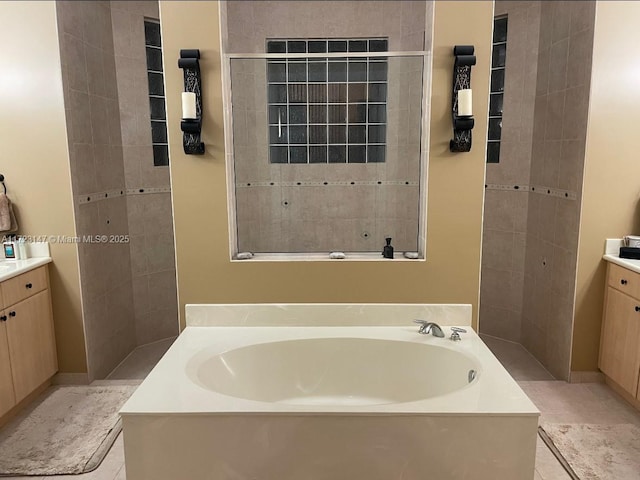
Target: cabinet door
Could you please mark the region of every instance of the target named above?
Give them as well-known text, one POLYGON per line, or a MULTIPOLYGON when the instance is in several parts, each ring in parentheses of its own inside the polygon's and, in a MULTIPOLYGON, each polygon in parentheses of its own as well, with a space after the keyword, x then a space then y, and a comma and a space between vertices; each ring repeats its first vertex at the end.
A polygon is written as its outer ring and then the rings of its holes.
POLYGON ((640 365, 639 351, 640 347, 640 301, 626 295, 608 286, 604 317, 599 366, 601 370, 633 396, 637 394, 640 365))
POLYGON ((7 335, 6 321, 1 320, 6 314, 6 312, 0 310, 0 416, 1 416, 11 409, 16 403, 12 379, 10 359, 7 335))
POLYGON ((51 377, 57 370, 57 364, 49 292, 45 290, 13 306, 6 308, 8 319, 6 323, 7 334, 16 400, 18 402, 51 377))

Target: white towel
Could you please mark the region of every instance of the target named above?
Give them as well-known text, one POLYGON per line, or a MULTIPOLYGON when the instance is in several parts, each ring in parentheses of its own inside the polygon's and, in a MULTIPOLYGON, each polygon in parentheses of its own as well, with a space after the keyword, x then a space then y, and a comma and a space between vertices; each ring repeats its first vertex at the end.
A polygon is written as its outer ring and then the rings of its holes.
POLYGON ((0 233, 11 233, 17 231, 18 227, 17 223, 11 202, 5 193, 0 193, 0 233))

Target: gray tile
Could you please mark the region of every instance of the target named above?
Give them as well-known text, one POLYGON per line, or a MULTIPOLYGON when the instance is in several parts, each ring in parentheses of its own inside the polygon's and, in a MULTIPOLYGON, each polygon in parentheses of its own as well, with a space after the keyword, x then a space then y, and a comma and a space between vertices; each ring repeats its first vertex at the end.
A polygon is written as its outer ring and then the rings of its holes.
MULTIPOLYGON (((572 2, 562 0, 564 1, 557 1, 551 2, 551 9, 550 13, 552 18, 548 19, 552 22, 552 42, 557 42, 568 37, 570 32, 571 16, 571 10, 570 6, 572 2)), ((543 17, 543 21, 548 20, 543 17)))
POLYGON ((169 270, 169 271, 154 273, 147 276, 148 280, 149 307, 153 309, 166 309, 173 308, 177 310, 177 297, 176 274, 175 270, 169 270))
POLYGON ((74 90, 69 90, 69 96, 68 103, 65 107, 67 111, 67 115, 70 117, 71 131, 70 143, 83 143, 88 144, 92 143, 91 116, 91 112, 89 98, 89 94, 74 90))
POLYGON ((144 379, 172 344, 176 337, 172 337, 150 344, 141 346, 137 348, 108 376, 108 380, 129 379, 144 379))
POLYGON ((548 94, 548 100, 545 119, 546 126, 545 129, 545 140, 561 140, 563 133, 562 129, 563 125, 565 104, 565 90, 548 94))
POLYGON ((82 9, 78 8, 78 1, 58 1, 56 3, 59 29, 66 34, 71 34, 79 39, 83 39, 82 20, 82 9))
POLYGON ((557 92, 565 89, 567 74, 567 63, 568 57, 569 39, 564 39, 552 45, 550 50, 549 67, 549 93, 557 92))
POLYGON ((519 381, 529 381, 534 380, 538 381, 545 380, 553 380, 553 376, 520 344, 503 340, 499 338, 481 334, 481 338, 485 342, 492 352, 515 379, 519 381))

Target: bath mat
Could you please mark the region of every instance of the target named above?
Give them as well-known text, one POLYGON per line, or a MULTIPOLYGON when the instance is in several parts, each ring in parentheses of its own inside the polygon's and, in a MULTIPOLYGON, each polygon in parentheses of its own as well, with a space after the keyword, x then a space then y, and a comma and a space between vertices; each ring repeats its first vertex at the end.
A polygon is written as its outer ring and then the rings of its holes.
POLYGON ((563 466, 573 480, 610 480, 636 479, 640 478, 640 428, 632 424, 613 424, 609 425, 591 424, 545 424, 539 427, 540 436, 563 466))
POLYGON ((36 404, 4 427, 0 432, 0 476, 79 474, 95 470, 103 460, 122 428, 118 413, 120 408, 137 387, 132 385, 113 385, 111 386, 60 386, 49 389, 36 404))

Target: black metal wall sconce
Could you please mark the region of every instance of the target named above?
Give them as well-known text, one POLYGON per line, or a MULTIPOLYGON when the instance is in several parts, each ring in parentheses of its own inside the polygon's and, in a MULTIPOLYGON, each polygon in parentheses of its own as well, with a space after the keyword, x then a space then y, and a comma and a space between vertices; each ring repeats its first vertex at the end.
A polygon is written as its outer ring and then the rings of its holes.
POLYGON ((453 125, 453 138, 450 142, 450 152, 469 152, 471 148, 472 138, 472 130, 474 126, 474 119, 472 115, 471 67, 476 64, 476 58, 474 54, 474 46, 470 45, 456 45, 453 50, 455 58, 453 73, 452 115, 453 125))
POLYGON ((205 153, 205 145, 201 142, 202 119, 202 108, 201 75, 199 63, 200 53, 199 49, 181 49, 178 64, 179 68, 183 69, 184 75, 184 91, 182 95, 182 114, 181 129, 183 132, 183 146, 185 154, 192 154, 201 155, 205 153))

